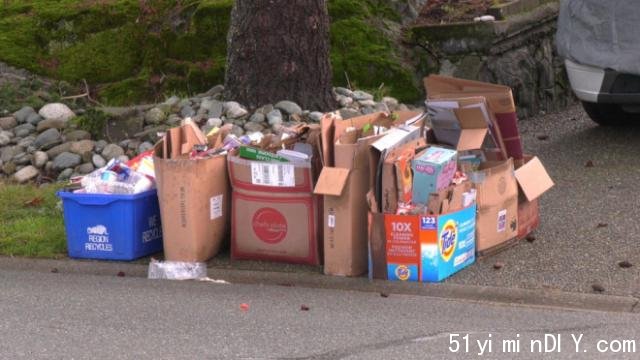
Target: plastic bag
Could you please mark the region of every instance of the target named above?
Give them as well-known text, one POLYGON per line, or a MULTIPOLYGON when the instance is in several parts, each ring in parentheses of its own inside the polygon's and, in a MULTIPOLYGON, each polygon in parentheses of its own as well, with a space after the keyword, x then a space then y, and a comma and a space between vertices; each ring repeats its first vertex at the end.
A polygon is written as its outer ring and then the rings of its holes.
POLYGON ((185 280, 198 279, 207 279, 207 268, 206 263, 198 262, 187 262, 165 261, 158 261, 152 258, 148 270, 148 278, 151 279, 185 280))

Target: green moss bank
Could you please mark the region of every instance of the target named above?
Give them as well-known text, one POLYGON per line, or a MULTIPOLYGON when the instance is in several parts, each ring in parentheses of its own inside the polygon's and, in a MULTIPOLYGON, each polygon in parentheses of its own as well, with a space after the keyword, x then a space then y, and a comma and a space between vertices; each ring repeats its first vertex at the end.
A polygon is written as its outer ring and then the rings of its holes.
MULTIPOLYGON (((54 78, 74 82, 85 80, 97 89, 101 100, 116 105, 158 100, 170 93, 197 93, 224 81, 226 37, 233 0, 172 0, 163 2, 132 0, 5 0, 0 6, 0 61, 54 78)), ((344 86, 349 81, 352 86, 386 93, 405 101, 418 100, 419 92, 413 77, 413 70, 404 66, 392 41, 384 35, 387 24, 400 21, 400 16, 382 0, 329 0, 328 4, 331 17, 331 55, 335 85, 344 86)))

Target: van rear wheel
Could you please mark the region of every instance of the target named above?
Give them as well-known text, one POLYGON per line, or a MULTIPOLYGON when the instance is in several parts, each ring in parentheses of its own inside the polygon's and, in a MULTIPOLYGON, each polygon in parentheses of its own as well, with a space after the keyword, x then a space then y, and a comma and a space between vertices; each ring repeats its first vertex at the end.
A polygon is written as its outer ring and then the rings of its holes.
POLYGON ((638 115, 625 112, 619 104, 612 104, 594 103, 582 101, 582 105, 585 111, 592 120, 602 126, 621 126, 629 124, 632 118, 638 118, 638 115))

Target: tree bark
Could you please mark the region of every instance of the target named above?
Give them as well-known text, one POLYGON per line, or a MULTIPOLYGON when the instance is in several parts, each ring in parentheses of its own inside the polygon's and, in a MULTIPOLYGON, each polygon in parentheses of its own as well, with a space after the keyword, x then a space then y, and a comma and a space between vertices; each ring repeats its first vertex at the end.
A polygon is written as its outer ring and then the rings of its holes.
POLYGON ((299 104, 303 109, 326 111, 336 108, 332 92, 332 76, 329 58, 329 18, 325 0, 236 0, 232 13, 228 36, 227 67, 225 78, 225 97, 230 100, 235 100, 253 109, 260 106, 282 100, 290 100, 299 104))

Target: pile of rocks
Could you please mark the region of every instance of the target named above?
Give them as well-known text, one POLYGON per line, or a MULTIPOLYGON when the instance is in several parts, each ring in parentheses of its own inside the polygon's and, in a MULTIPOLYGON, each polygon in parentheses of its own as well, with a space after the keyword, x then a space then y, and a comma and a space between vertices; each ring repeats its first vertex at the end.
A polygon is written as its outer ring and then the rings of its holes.
MULTIPOLYGON (((298 122, 319 122, 323 113, 304 110, 292 101, 281 101, 273 105, 266 105, 251 112, 237 102, 221 100, 223 87, 218 85, 207 92, 190 98, 170 97, 164 103, 126 108, 99 108, 111 118, 121 117, 117 122, 137 128, 131 136, 128 131, 121 132, 120 139, 100 140, 91 139, 91 134, 84 130, 75 128, 73 118, 87 110, 73 109, 62 103, 48 103, 37 111, 27 106, 8 116, 0 117, 0 177, 11 178, 19 183, 45 179, 64 181, 73 176, 86 174, 104 165, 110 160, 115 158, 125 161, 138 154, 152 148, 162 131, 179 124, 182 119, 189 117, 198 123, 205 132, 225 124, 233 124, 233 133, 238 136, 258 132, 265 133, 278 133, 285 127, 298 122)), ((375 102, 373 96, 363 91, 354 91, 344 88, 335 88, 335 97, 341 108, 337 110, 344 119, 380 111, 387 112, 410 109, 391 97, 384 97, 381 102, 375 102)))

